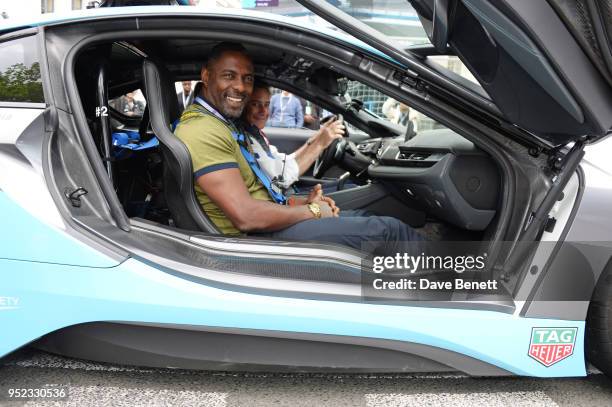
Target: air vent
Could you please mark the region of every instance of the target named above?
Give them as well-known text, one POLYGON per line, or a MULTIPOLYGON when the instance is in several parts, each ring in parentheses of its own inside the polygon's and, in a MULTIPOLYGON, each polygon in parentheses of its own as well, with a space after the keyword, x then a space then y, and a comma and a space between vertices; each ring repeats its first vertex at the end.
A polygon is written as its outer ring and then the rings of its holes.
POLYGON ((409 160, 405 161, 400 161, 400 166, 404 167, 425 168, 431 167, 436 163, 433 161, 414 161, 409 160))
POLYGON ((403 160, 419 161, 423 161, 430 157, 431 153, 419 152, 400 151, 399 156, 398 154, 398 159, 403 160))

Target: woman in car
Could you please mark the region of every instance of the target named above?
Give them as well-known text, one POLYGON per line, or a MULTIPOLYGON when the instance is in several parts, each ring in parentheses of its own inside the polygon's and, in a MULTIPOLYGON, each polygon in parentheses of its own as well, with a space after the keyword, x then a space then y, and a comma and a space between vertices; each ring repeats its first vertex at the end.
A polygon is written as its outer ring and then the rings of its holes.
POLYGON ((244 110, 241 120, 241 127, 250 135, 253 151, 256 155, 259 164, 269 178, 281 188, 286 189, 293 185, 306 170, 311 167, 317 158, 334 140, 343 137, 345 130, 345 126, 341 120, 331 120, 324 124, 306 143, 291 154, 280 153, 276 147, 270 144, 262 130, 265 126, 270 114, 270 108, 271 93, 269 89, 261 84, 255 84, 252 95, 244 110))

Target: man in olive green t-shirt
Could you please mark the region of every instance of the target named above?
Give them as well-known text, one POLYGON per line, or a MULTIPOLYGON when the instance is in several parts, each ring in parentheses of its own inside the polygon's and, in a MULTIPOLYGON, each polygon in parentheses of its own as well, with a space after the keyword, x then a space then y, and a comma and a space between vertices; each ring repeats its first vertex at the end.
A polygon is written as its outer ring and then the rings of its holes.
POLYGON ((358 249, 367 241, 371 247, 393 248, 396 243, 422 239, 408 226, 395 218, 376 216, 339 216, 339 210, 332 199, 323 196, 319 185, 309 196, 295 199, 292 205, 280 205, 269 196, 268 191, 256 176, 243 155, 239 145, 231 133, 238 131, 232 121, 239 118, 253 90, 254 75, 252 62, 243 45, 232 43, 221 43, 214 47, 201 73, 202 89, 192 105, 184 112, 175 131, 176 136, 187 146, 192 158, 196 194, 203 209, 211 220, 224 234, 235 235, 248 233, 284 239, 313 240, 344 244, 358 249))
MULTIPOLYGON (((211 114, 201 105, 194 103, 185 110, 177 127, 175 133, 187 147, 191 154, 194 176, 196 180, 201 176, 215 171, 232 168, 238 170, 250 196, 254 199, 273 202, 267 190, 255 175, 241 152, 238 144, 230 134, 233 129, 213 114, 211 114)), ((209 218, 219 229, 223 233, 229 235, 237 235, 241 233, 225 215, 222 209, 210 199, 201 186, 196 181, 195 186, 196 195, 202 207, 209 218)))

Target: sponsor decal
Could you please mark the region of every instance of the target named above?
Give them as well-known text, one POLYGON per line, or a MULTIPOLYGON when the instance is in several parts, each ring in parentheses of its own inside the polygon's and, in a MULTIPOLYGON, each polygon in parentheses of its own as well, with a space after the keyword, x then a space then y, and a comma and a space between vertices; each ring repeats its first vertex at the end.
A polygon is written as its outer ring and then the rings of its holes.
POLYGON ((20 304, 19 298, 17 297, 4 296, 0 296, 0 311, 5 310, 18 309, 20 304))
POLYGON ((536 360, 545 366, 548 367, 562 360, 567 358, 573 354, 578 328, 557 328, 543 327, 541 328, 532 328, 532 332, 529 350, 529 356, 536 360))

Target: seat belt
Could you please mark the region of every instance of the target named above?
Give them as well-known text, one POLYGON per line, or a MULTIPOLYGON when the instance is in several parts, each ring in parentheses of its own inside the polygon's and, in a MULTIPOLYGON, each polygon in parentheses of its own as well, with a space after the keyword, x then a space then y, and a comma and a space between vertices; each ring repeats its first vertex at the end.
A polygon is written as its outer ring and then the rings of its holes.
POLYGON ((257 162, 254 156, 249 149, 249 144, 248 137, 238 130, 236 126, 225 118, 204 100, 198 96, 194 100, 194 102, 201 106, 210 114, 212 114, 230 127, 232 136, 239 146, 242 154, 255 175, 267 190, 271 198, 277 203, 284 205, 287 203, 287 199, 284 194, 281 188, 274 184, 263 171, 257 162))
POLYGON ((248 137, 243 134, 242 132, 232 131, 232 136, 237 142, 245 159, 248 163, 254 173, 260 181, 266 188, 269 194, 275 202, 285 205, 287 200, 282 190, 276 184, 275 185, 263 171, 257 162, 253 154, 248 150, 248 137))

